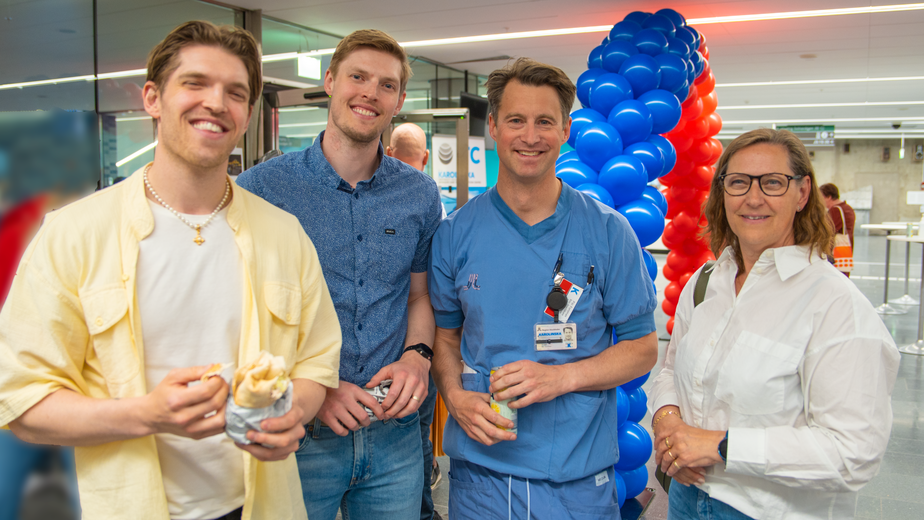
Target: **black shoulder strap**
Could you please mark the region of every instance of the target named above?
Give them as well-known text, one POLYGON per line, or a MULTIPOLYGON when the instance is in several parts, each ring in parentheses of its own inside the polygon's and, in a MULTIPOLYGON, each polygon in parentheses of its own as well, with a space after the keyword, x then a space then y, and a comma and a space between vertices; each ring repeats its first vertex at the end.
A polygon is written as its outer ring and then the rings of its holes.
POLYGON ((694 307, 698 306, 704 300, 708 282, 716 261, 706 261, 694 288, 694 307))

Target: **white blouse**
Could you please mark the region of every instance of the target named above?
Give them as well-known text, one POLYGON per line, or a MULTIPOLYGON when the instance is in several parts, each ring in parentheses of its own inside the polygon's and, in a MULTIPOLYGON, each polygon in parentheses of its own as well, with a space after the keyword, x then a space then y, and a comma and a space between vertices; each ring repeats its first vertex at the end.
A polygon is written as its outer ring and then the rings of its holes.
POLYGON ((733 250, 727 247, 714 266, 703 302, 694 309, 693 293, 697 275, 683 289, 678 303, 672 336, 662 369, 655 379, 649 400, 652 412, 666 405, 677 405, 685 422, 700 429, 728 431, 727 464, 708 468, 702 491, 752 517, 762 519, 845 519, 854 517, 858 490, 876 474, 889 440, 892 422, 891 395, 901 358, 891 336, 865 296, 842 273, 801 245, 766 250, 754 265, 739 294, 735 294, 736 267, 733 250))

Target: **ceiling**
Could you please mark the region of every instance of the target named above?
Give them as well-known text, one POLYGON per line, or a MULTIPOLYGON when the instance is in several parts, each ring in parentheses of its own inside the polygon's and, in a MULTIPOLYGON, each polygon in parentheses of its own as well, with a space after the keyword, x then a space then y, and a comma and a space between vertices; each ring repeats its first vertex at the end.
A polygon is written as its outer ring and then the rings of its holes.
MULTIPOLYGON (((901 128, 924 136, 924 80, 827 84, 724 87, 724 83, 924 76, 924 10, 905 12, 818 17, 768 21, 694 25, 706 38, 711 65, 718 82, 719 111, 727 130, 748 129, 770 123, 737 123, 741 121, 770 121, 799 120, 822 123, 832 119, 888 118, 879 122, 835 121, 838 131, 856 128, 892 130, 892 122, 902 122, 901 128), (880 106, 801 108, 725 108, 754 105, 841 103, 873 103, 878 102, 915 102, 922 103, 880 106)), ((634 10, 653 12, 663 8, 674 8, 688 19, 905 3, 901 0, 865 2, 855 0, 701 1, 525 0, 470 0, 464 3, 444 0, 232 0, 239 7, 263 10, 263 14, 341 36, 360 28, 381 28, 402 42, 464 36, 603 25, 612 25, 634 10)), ((411 48, 410 53, 484 75, 503 65, 503 61, 468 62, 498 55, 527 56, 560 67, 574 80, 586 69, 586 56, 604 38, 604 33, 583 34, 411 48)))
MULTIPOLYGON (((727 83, 924 76, 924 10, 891 13, 833 16, 768 21, 694 25, 706 38, 712 68, 718 83, 719 112, 728 131, 738 131, 782 121, 835 124, 841 137, 853 129, 889 131, 896 122, 910 135, 924 136, 924 80, 757 86, 722 86, 727 83), (778 108, 750 108, 759 105, 898 102, 892 105, 778 108), (883 118, 879 121, 845 121, 860 118, 883 118)), ((264 15, 336 35, 345 35, 358 28, 379 28, 402 42, 511 32, 611 25, 635 9, 651 12, 670 7, 690 19, 711 17, 910 3, 906 0, 861 1, 857 0, 698 1, 538 0, 469 0, 464 2, 440 0, 222 0, 237 7, 262 10, 264 15)), ((92 73, 93 29, 90 0, 9 0, 0 6, 0 67, 0 84, 92 73)), ((217 6, 185 0, 97 0, 100 72, 141 68, 147 51, 168 29, 191 16, 234 19, 233 11, 216 14, 217 6)), ((484 75, 503 65, 505 61, 470 61, 504 55, 527 56, 558 66, 575 80, 586 68, 586 56, 606 36, 605 32, 409 48, 409 53, 484 75)), ((29 107, 31 97, 55 97, 50 87, 0 91, 0 106, 29 107)), ((137 77, 121 83, 108 80, 109 87, 119 89, 137 77)), ((315 45, 332 45, 332 38, 315 45)))

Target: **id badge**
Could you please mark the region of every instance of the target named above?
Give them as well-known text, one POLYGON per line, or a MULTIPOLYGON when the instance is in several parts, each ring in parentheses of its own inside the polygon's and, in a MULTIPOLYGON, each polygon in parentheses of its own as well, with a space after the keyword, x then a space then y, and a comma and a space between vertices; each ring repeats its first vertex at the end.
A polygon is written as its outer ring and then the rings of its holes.
POLYGON ((577 349, 577 325, 574 323, 539 323, 535 325, 535 343, 537 351, 572 350, 577 349))
MULTIPOLYGON (((567 303, 565 307, 559 311, 559 319, 562 321, 567 321, 578 302, 584 290, 585 289, 573 283, 566 279, 563 279, 561 283, 560 287, 567 297, 567 303)), ((547 306, 544 311, 546 315, 554 317, 554 311, 547 306)))

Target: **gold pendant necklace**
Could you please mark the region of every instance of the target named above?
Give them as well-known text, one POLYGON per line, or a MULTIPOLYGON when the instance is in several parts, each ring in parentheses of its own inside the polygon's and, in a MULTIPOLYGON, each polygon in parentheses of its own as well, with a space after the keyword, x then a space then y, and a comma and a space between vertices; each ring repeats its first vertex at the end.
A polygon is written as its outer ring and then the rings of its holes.
POLYGON ((188 226, 196 231, 196 236, 193 240, 199 247, 206 241, 201 235, 201 228, 206 226, 224 206, 230 193, 230 183, 226 178, 226 187, 224 195, 219 204, 204 222, 200 224, 194 224, 187 219, 181 214, 168 205, 155 191, 148 180, 147 173, 153 164, 147 166, 143 172, 143 179, 146 186, 149 189, 153 196, 160 204, 188 226))

